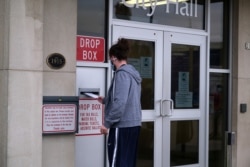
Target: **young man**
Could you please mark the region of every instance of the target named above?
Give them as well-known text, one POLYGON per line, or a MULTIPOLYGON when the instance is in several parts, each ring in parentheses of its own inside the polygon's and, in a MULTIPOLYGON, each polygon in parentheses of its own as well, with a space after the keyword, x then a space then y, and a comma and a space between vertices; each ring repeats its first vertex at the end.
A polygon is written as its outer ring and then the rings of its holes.
POLYGON ((138 71, 131 65, 127 64, 127 59, 129 48, 128 40, 124 39, 119 39, 117 43, 112 46, 109 51, 109 57, 114 68, 114 76, 106 98, 99 97, 99 101, 105 105, 105 111, 104 124, 100 130, 102 134, 107 134, 109 128, 108 145, 108 155, 110 167, 136 167, 136 161, 137 147, 141 124, 141 82, 142 80, 138 71))

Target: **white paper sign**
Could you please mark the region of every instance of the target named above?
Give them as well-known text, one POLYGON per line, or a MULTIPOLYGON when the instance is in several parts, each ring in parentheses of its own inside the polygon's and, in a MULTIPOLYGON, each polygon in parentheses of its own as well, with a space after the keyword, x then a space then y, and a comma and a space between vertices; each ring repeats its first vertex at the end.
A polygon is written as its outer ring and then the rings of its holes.
POLYGON ((92 98, 98 98, 98 95, 91 93, 83 93, 86 95, 92 98))
POLYGON ((58 133, 75 132, 76 130, 76 120, 77 106, 73 104, 45 104, 43 107, 43 123, 42 127, 43 133, 58 133))
POLYGON ((141 71, 140 71, 142 79, 143 78, 147 78, 152 79, 152 58, 150 57, 141 57, 141 71))
POLYGON ((175 104, 176 102, 176 107, 192 107, 193 101, 193 93, 191 92, 176 92, 176 97, 175 104))
POLYGON ((103 123, 103 104, 99 103, 97 99, 85 98, 87 99, 80 99, 79 102, 79 114, 78 131, 77 136, 86 135, 96 135, 101 134, 100 131, 100 129, 103 123))
POLYGON ((178 84, 179 88, 179 92, 188 92, 189 90, 189 72, 179 72, 178 84))

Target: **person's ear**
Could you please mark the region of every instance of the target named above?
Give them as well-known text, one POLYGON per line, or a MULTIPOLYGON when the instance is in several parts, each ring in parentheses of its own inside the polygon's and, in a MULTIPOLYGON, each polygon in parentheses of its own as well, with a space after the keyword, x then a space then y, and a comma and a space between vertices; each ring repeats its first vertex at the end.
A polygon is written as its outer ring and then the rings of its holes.
POLYGON ((112 56, 110 58, 112 61, 116 61, 118 59, 114 56, 112 56))

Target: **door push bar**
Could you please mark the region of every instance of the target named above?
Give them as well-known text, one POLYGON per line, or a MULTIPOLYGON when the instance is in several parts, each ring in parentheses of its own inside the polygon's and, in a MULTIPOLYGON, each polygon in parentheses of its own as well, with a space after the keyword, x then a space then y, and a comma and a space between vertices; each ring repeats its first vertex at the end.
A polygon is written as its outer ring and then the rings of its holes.
POLYGON ((160 114, 162 117, 168 116, 172 116, 173 113, 174 103, 172 99, 161 99, 160 103, 161 102, 160 106, 161 105, 160 111, 161 109, 160 114), (167 102, 170 102, 170 109, 168 110, 169 112, 165 113, 167 112, 163 112, 165 111, 163 105, 163 104, 167 102))

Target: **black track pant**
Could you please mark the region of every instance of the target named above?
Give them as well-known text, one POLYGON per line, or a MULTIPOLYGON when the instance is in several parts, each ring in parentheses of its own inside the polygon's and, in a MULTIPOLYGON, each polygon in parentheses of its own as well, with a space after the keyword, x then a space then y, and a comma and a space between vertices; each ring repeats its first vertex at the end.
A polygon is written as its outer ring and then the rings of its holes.
POLYGON ((109 132, 108 143, 108 155, 110 167, 135 167, 136 165, 136 161, 137 149, 138 141, 140 130, 140 126, 136 126, 138 127, 118 128, 111 128, 109 132))

